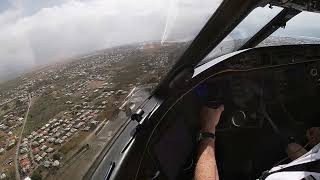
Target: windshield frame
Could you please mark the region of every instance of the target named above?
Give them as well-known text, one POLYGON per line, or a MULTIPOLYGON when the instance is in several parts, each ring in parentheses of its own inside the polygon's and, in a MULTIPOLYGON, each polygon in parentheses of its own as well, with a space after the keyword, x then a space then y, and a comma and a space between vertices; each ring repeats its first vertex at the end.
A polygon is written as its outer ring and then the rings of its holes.
POLYGON ((238 49, 240 50, 249 48, 257 46, 258 44, 267 38, 280 28, 285 26, 287 22, 302 12, 300 10, 285 8, 282 11, 267 24, 258 32, 251 38, 241 47, 238 49))
POLYGON ((193 75, 194 69, 200 61, 202 61, 211 51, 214 48, 240 23, 247 17, 250 12, 260 5, 260 0, 251 1, 253 0, 235 1, 228 1, 224 0, 217 9, 201 30, 196 37, 168 73, 158 85, 154 90, 151 95, 155 95, 161 97, 165 97, 169 95, 170 89, 177 87, 181 83, 187 79, 191 79, 193 75), (216 26, 217 23, 221 26, 216 26))

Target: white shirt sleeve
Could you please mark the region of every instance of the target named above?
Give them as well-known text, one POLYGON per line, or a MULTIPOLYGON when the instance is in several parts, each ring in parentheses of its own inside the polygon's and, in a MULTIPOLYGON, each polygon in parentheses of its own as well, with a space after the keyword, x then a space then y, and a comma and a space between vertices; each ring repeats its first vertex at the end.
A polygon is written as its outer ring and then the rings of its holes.
POLYGON ((306 172, 302 171, 296 172, 280 172, 269 175, 266 179, 267 180, 301 180, 306 177, 310 175, 312 175, 316 180, 320 180, 320 173, 306 172))
MULTIPOLYGON (((313 172, 297 171, 292 171, 288 172, 284 171, 282 172, 278 172, 270 175, 265 179, 268 180, 300 180, 310 175, 311 175, 318 180, 319 179, 320 180, 320 173, 313 172)), ((320 142, 319 144, 313 147, 310 151, 299 158, 295 160, 288 164, 282 165, 277 166, 272 168, 269 172, 270 173, 292 166, 305 163, 314 161, 320 159, 320 142)))

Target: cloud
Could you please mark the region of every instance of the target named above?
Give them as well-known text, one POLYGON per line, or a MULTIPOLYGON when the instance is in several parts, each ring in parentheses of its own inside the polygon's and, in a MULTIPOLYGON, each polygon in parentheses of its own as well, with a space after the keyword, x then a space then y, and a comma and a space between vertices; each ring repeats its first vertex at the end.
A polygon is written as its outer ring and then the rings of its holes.
MULTIPOLYGON (((6 75, 27 70, 35 66, 59 61, 72 56, 110 47, 123 44, 154 40, 173 41, 190 40, 194 38, 221 2, 223 0, 201 0, 201 3, 195 0, 43 0, 35 2, 34 0, 4 0, 0 5, 0 78, 6 75)), ((257 24, 264 17, 268 14, 257 14, 244 24, 243 27, 234 32, 234 36, 248 36, 252 30, 256 30, 257 24)), ((297 27, 298 31, 287 29, 282 34, 299 33, 304 32, 302 24, 306 22, 301 18, 295 21, 293 26, 297 27)), ((320 32, 318 23, 310 23, 313 24, 306 34, 319 36, 315 31, 320 32)), ((311 17, 314 19, 318 17, 311 17)))
POLYGON ((284 28, 279 29, 275 34, 275 35, 280 36, 291 36, 295 37, 300 36, 304 36, 311 37, 320 38, 320 23, 318 23, 320 20, 320 14, 318 13, 306 12, 302 12, 296 16, 288 22, 287 23, 286 27, 284 28))
MULTIPOLYGON (((212 58, 238 50, 242 45, 262 28, 266 24, 276 16, 283 8, 277 7, 273 7, 271 10, 268 5, 264 7, 259 7, 255 9, 225 38, 220 44, 211 51, 203 61, 205 62, 212 58), (236 41, 240 39, 242 41, 236 41)), ((271 36, 290 37, 301 37, 305 39, 307 37, 316 38, 320 38, 320 23, 312 23, 320 20, 320 13, 303 12, 296 16, 288 22, 286 28, 281 28, 272 34, 271 36)), ((287 44, 287 42, 283 42, 282 44, 287 44)), ((278 41, 276 45, 280 45, 278 41)))
POLYGON ((39 4, 35 4, 33 0, 17 0, 12 2, 11 7, 0 14, 0 46, 2 47, 0 51, 1 58, 0 71, 0 75, 8 73, 7 69, 15 69, 20 70, 24 68, 28 69, 37 65, 58 61, 67 57, 113 46, 130 43, 153 40, 161 40, 163 35, 166 24, 170 24, 167 30, 165 40, 179 40, 194 37, 202 27, 213 11, 218 5, 217 1, 207 0, 203 0, 200 6, 196 1, 186 0, 90 0, 41 0, 39 4), (168 12, 168 4, 172 4, 174 12, 168 12), (175 17, 174 21, 171 20, 174 15, 175 17))
POLYGON ((11 2, 10 4, 9 0, 1 0, 0 3, 0 13, 1 13, 11 7, 11 2))

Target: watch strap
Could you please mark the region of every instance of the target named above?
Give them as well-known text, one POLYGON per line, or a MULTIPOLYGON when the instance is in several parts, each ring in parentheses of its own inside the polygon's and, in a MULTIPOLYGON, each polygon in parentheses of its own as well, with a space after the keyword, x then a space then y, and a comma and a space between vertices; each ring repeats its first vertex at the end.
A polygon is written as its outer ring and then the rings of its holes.
POLYGON ((203 140, 204 139, 210 138, 214 140, 215 138, 215 134, 214 133, 206 132, 200 132, 199 137, 199 141, 203 140))

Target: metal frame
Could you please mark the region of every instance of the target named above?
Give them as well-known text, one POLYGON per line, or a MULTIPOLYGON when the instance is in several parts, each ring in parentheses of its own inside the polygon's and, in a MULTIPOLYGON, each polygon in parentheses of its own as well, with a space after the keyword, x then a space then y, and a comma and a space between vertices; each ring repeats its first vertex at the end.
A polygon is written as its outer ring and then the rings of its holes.
POLYGON ((179 76, 178 80, 179 81, 186 81, 192 77, 193 71, 194 67, 209 53, 246 17, 252 10, 260 5, 265 5, 270 1, 262 0, 224 0, 203 28, 196 37, 191 44, 178 61, 172 68, 168 74, 162 81, 155 90, 152 94, 162 97, 168 96, 170 91, 174 85, 172 85, 171 81, 176 81, 173 83, 179 83, 175 78, 179 76))
POLYGON ((286 22, 287 22, 294 17, 300 13, 301 11, 295 9, 291 9, 285 8, 287 9, 284 9, 267 24, 257 33, 238 50, 240 50, 249 48, 254 47, 264 40, 281 27, 282 27, 286 26, 286 22))

